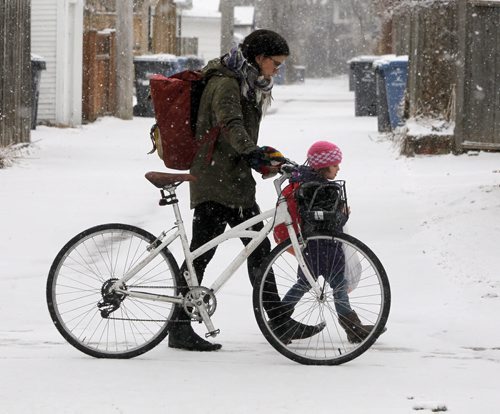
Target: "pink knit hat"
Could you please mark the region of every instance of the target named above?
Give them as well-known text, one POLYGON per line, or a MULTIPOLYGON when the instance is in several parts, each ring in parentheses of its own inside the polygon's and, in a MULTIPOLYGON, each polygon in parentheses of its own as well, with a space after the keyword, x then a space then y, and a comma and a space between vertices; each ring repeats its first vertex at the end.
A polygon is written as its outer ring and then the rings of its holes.
POLYGON ((317 141, 310 147, 307 154, 307 158, 310 166, 314 169, 319 169, 333 165, 338 165, 342 160, 342 153, 340 149, 334 144, 330 142, 326 141, 317 141))

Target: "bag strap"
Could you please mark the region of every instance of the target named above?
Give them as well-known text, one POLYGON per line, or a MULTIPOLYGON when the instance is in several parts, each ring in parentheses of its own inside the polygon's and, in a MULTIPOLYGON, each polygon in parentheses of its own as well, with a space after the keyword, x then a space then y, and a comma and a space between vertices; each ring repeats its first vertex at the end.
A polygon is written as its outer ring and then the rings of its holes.
POLYGON ((203 145, 207 143, 209 145, 205 161, 209 165, 212 160, 212 158, 215 146, 215 143, 218 137, 221 133, 224 128, 223 124, 218 124, 210 129, 198 142, 198 149, 203 145))
POLYGON ((150 138, 152 142, 153 147, 152 150, 147 153, 148 154, 153 154, 157 149, 156 141, 155 138, 155 134, 158 133, 158 128, 159 128, 157 123, 156 123, 151 127, 150 132, 150 138))

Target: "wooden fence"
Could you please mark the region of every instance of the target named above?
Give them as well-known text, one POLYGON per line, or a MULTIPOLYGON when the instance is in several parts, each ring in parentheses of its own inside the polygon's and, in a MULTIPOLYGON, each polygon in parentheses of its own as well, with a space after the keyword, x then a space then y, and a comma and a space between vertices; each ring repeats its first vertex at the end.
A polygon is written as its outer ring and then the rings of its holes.
POLYGON ((447 2, 425 2, 421 4, 404 5, 395 10, 393 17, 393 46, 395 54, 409 54, 409 65, 407 103, 407 116, 412 117, 420 117, 440 118, 455 123, 454 137, 447 137, 448 140, 439 151, 452 149, 459 151, 466 149, 500 149, 500 2, 483 0, 451 0, 447 2))
POLYGON ((0 2, 0 146, 6 146, 12 144, 30 141, 31 115, 31 89, 30 28, 30 0, 10 0, 0 2))
POLYGON ((454 90, 457 80, 457 69, 456 60, 458 51, 457 22, 457 4, 453 2, 437 2, 435 3, 411 8, 408 14, 402 17, 405 25, 409 30, 400 32, 399 39, 403 38, 400 47, 407 48, 409 57, 408 91, 409 105, 409 116, 443 117, 449 120, 451 116, 450 107, 453 102, 454 90))
POLYGON ((458 78, 455 143, 458 150, 471 149, 500 150, 500 3, 489 1, 469 1, 461 5, 459 12, 460 42, 459 59, 464 64, 458 78))
POLYGON ((115 42, 115 31, 101 31, 91 30, 84 33, 83 50, 83 92, 82 113, 83 119, 92 122, 101 116, 114 114, 116 107, 116 99, 115 42))

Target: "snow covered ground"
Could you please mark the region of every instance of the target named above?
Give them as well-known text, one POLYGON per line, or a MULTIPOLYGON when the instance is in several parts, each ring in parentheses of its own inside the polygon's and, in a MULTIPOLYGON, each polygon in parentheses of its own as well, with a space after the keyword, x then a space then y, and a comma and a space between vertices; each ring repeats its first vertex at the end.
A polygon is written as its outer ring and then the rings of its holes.
MULTIPOLYGON (((243 268, 219 294, 219 307, 213 319, 221 330, 222 351, 214 353, 192 353, 169 349, 165 342, 137 359, 118 361, 92 359, 67 344, 52 325, 45 302, 45 283, 50 264, 63 244, 79 231, 102 222, 128 222, 158 234, 173 220, 168 209, 158 207, 158 192, 142 177, 147 170, 164 169, 156 155, 148 156, 150 119, 136 118, 132 121, 105 118, 76 130, 40 127, 32 133, 33 147, 28 156, 0 174, 0 413, 134 413, 138 412, 279 413, 402 413, 444 411, 455 413, 497 413, 500 406, 500 253, 500 153, 484 153, 408 158, 400 157, 393 142, 377 134, 376 118, 354 118, 353 92, 348 92, 347 77, 325 80, 309 80, 303 85, 276 87, 273 107, 261 126, 261 143, 274 146, 301 163, 309 146, 315 140, 331 139, 345 152, 339 178, 346 179, 352 212, 350 232, 370 246, 381 259, 390 277, 393 299, 387 330, 371 350, 352 362, 338 367, 306 367, 292 362, 275 351, 261 335, 252 314, 250 284, 243 268)), ((236 242, 220 249, 207 271, 207 279, 241 246, 236 242)), ((258 198, 262 208, 270 208, 275 201, 271 180, 259 181, 258 198)), ((190 220, 186 187, 180 191, 186 220, 190 220)))

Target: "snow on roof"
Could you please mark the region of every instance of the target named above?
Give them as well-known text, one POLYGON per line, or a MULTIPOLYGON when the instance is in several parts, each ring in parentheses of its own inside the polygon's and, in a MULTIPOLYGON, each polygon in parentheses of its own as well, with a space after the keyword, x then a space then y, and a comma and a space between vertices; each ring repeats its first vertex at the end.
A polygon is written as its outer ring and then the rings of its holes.
POLYGON ((182 11, 182 15, 185 16, 203 18, 219 18, 220 20, 221 14, 219 11, 219 0, 193 0, 193 7, 190 9, 182 11))
POLYGON ((221 14, 220 12, 215 10, 199 9, 193 9, 195 8, 188 10, 183 10, 182 12, 182 16, 185 17, 195 17, 200 18, 215 19, 219 19, 221 18, 221 14))
POLYGON ((252 25, 254 22, 254 14, 255 8, 252 6, 237 6, 235 7, 234 8, 234 24, 237 25, 252 25))

